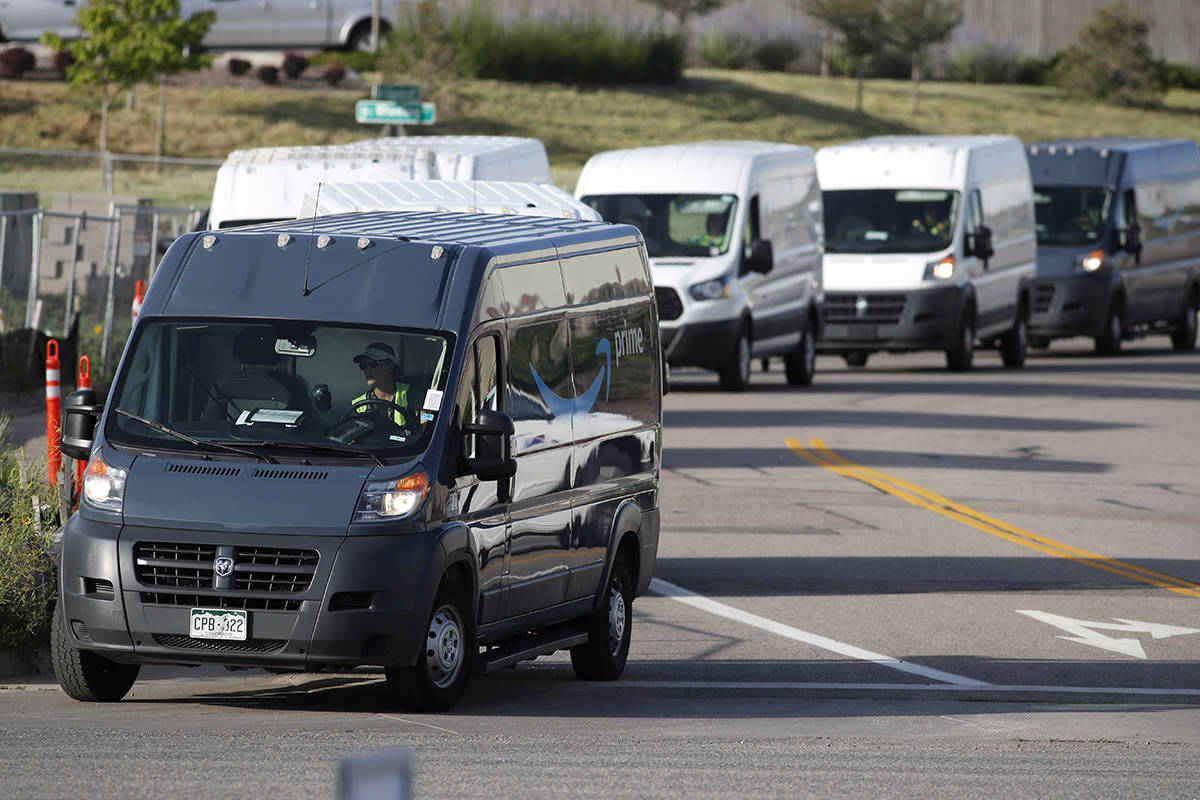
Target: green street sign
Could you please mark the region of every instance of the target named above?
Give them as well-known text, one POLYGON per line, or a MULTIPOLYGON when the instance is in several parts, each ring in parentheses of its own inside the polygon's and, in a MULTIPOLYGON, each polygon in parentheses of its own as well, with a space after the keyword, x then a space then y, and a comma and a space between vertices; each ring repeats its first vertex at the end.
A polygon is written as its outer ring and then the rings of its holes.
POLYGON ((366 123, 433 125, 436 121, 436 104, 431 102, 421 102, 413 104, 402 104, 385 100, 360 100, 356 102, 355 117, 357 122, 366 123))
POLYGON ((414 105, 420 103, 420 91, 418 85, 398 84, 375 85, 374 99, 388 101, 404 105, 414 105))

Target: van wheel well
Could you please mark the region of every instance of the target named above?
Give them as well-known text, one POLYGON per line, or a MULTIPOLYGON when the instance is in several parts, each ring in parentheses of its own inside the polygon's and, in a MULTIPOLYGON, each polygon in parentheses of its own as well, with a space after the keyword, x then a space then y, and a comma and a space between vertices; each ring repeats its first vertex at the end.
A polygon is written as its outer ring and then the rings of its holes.
MULTIPOLYGON (((345 49, 351 52, 368 52, 370 47, 371 19, 360 20, 355 24, 347 37, 345 49)), ((380 20, 379 27, 379 37, 381 45, 391 28, 385 21, 380 20)))

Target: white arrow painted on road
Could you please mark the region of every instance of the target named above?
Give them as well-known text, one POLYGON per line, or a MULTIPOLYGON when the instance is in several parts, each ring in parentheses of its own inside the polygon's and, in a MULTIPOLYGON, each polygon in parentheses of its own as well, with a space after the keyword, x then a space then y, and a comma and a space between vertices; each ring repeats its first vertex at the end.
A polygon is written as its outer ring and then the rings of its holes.
POLYGON ((1200 633, 1200 629, 1114 618, 1117 623, 1107 623, 1074 619, 1036 610, 1017 610, 1017 612, 1059 628, 1075 635, 1056 637, 1062 639, 1116 652, 1145 660, 1146 654, 1139 640, 1135 638, 1116 638, 1102 634, 1099 630, 1117 631, 1133 633, 1148 633, 1155 640, 1181 635, 1200 633))

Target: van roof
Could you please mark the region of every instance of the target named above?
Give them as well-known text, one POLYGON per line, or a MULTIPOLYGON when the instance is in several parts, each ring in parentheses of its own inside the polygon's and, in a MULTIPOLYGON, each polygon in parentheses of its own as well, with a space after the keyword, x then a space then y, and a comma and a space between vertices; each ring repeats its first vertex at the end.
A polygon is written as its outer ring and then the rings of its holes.
POLYGON ((1022 144, 1015 136, 997 135, 879 136, 822 148, 815 154, 821 190, 889 188, 960 188, 969 179, 978 180, 1018 171, 1029 174, 1022 144))
POLYGON ((380 137, 336 145, 266 147, 234 150, 225 159, 226 164, 259 164, 283 161, 300 161, 321 159, 344 160, 366 160, 387 161, 412 159, 414 151, 424 150, 437 154, 447 153, 477 155, 531 147, 544 148, 539 139, 521 137, 481 136, 407 136, 403 137, 380 137))
POLYGON ((322 184, 318 188, 309 190, 303 202, 300 218, 358 211, 413 210, 535 216, 601 220, 597 212, 565 191, 552 185, 507 181, 378 181, 322 184))
POLYGON ((605 151, 592 156, 585 165, 576 188, 576 196, 613 194, 712 193, 737 192, 742 188, 749 170, 755 164, 798 157, 812 163, 812 148, 793 144, 746 140, 719 140, 605 151))
POLYGON ((1169 176, 1179 178, 1200 174, 1200 152, 1195 141, 1184 139, 1167 139, 1124 137, 1094 137, 1056 140, 1034 143, 1027 147, 1033 182, 1038 185, 1106 186, 1116 187, 1121 181, 1134 182, 1169 176))
POLYGON ((367 212, 276 222, 234 229, 185 234, 169 251, 158 270, 140 315, 303 319, 458 330, 474 312, 479 281, 494 257, 504 262, 551 257, 557 251, 635 245, 642 239, 633 226, 561 218, 416 212, 367 212), (457 247, 462 250, 456 259, 449 256, 457 247))

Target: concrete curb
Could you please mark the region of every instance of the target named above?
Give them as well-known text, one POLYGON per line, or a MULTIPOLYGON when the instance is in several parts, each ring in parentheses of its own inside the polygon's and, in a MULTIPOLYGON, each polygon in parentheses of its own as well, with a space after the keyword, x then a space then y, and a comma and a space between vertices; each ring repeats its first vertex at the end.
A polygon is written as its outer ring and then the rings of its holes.
POLYGON ((51 661, 48 648, 40 648, 32 652, 12 650, 0 650, 0 679, 21 676, 28 676, 32 675, 47 676, 52 675, 51 661))

